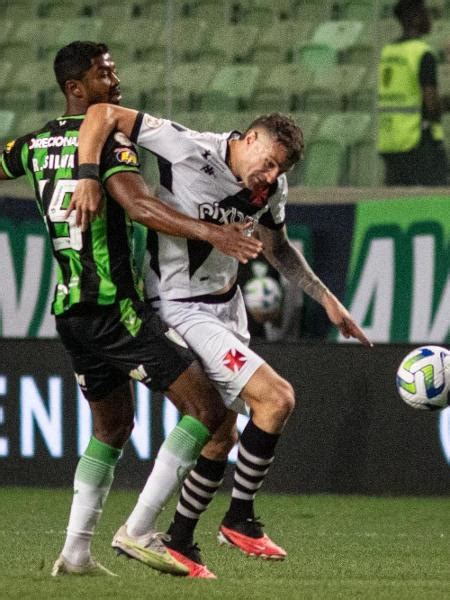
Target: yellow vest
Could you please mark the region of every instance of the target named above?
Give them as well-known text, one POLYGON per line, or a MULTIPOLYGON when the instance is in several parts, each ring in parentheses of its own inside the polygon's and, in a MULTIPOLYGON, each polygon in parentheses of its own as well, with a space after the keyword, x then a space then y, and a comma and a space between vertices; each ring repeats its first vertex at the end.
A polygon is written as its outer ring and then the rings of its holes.
MULTIPOLYGON (((431 47, 419 38, 385 45, 382 50, 379 67, 378 86, 378 151, 383 153, 406 152, 411 150, 419 144, 422 128, 422 92, 419 80, 419 72, 421 59, 426 52, 432 52, 431 47)), ((443 138, 442 127, 438 124, 433 124, 432 129, 433 138, 437 140, 443 138)))

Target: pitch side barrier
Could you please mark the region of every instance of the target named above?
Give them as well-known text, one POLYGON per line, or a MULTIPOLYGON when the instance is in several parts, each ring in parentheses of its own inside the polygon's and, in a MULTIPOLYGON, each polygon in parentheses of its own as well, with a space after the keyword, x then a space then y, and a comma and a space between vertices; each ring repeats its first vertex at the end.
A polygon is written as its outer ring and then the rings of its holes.
MULTIPOLYGON (((402 357, 412 349, 411 345, 377 345, 370 350, 355 344, 315 343, 255 343, 254 348, 294 385, 297 398, 297 406, 280 441, 275 464, 264 486, 264 490, 276 493, 348 493, 374 495, 450 495, 450 409, 437 413, 415 411, 401 401, 395 390, 395 371, 402 357)), ((65 351, 57 340, 2 339, 0 343, 0 485, 71 486, 75 466, 91 435, 91 421, 87 403, 80 395, 65 351)), ((132 437, 118 466, 116 483, 117 487, 138 488, 143 485, 162 440, 176 423, 178 415, 170 403, 159 394, 152 395, 142 384, 136 384, 136 424, 132 437)), ((232 468, 228 470, 225 486, 230 488, 232 468)), ((241 417, 238 426, 245 427, 245 418, 241 417)))

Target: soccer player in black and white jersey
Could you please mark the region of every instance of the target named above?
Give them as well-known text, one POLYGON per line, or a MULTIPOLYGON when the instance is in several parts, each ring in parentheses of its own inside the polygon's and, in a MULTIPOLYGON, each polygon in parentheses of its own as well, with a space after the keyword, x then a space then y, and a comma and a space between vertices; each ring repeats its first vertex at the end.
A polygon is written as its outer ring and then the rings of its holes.
MULTIPOLYGON (((78 137, 80 125, 89 106, 98 102, 119 103, 121 96, 115 65, 105 44, 75 41, 58 52, 54 62, 55 75, 67 101, 64 113, 37 130, 8 143, 0 158, 0 179, 5 180, 27 175, 32 184, 38 206, 45 222, 59 270, 52 309, 62 341, 71 358, 78 383, 89 404, 93 417, 94 433, 78 464, 75 474, 73 500, 64 547, 52 570, 52 575, 113 574, 91 557, 91 540, 113 480, 115 467, 133 427, 134 405, 131 379, 139 380, 151 389, 165 391, 184 416, 158 452, 158 471, 164 478, 159 493, 167 489, 170 496, 179 482, 178 477, 194 465, 201 449, 226 416, 223 403, 192 353, 180 345, 178 336, 169 330, 143 300, 143 282, 135 267, 132 249, 132 219, 170 234, 208 240, 243 261, 257 254, 259 249, 243 235, 243 228, 233 226, 225 233, 221 227, 195 220, 178 213, 151 195, 139 173, 139 162, 134 146, 119 131, 109 136, 101 155, 100 174, 105 203, 101 214, 82 231, 66 212, 76 181, 83 173, 78 163, 78 137)), ((152 533, 139 539, 139 559, 156 569, 182 575, 188 574, 188 569, 171 556, 161 541, 161 534, 152 533)), ((131 555, 136 549, 122 530, 116 537, 115 546, 131 555)))
MULTIPOLYGON (((248 347, 249 337, 242 295, 236 284, 238 262, 203 242, 191 241, 149 231, 148 242, 150 272, 146 283, 147 295, 164 320, 179 333, 200 358, 206 372, 219 391, 228 410, 226 419, 203 450, 195 467, 185 480, 175 516, 168 532, 172 538, 166 544, 173 556, 188 566, 192 577, 215 577, 203 564, 193 537, 195 525, 222 481, 228 453, 237 439, 236 413, 250 408, 251 418, 241 435, 230 506, 220 526, 219 541, 238 547, 247 554, 273 559, 283 559, 287 553, 266 535, 254 512, 254 499, 273 461, 276 444, 295 405, 294 388, 248 347)), ((289 280, 301 285, 306 292, 323 306, 328 316, 345 337, 354 337, 369 346, 369 341, 345 308, 313 272, 302 255, 289 242, 284 221, 287 186, 285 174, 300 157, 304 148, 301 129, 287 116, 275 114, 258 117, 245 131, 220 134, 193 132, 176 123, 129 109, 99 104, 89 110, 80 135, 80 161, 95 170, 107 132, 118 129, 158 157, 160 172, 159 197, 171 207, 192 217, 223 225, 251 220, 269 261, 289 280)), ((139 536, 155 527, 154 521, 161 507, 155 482, 151 475, 127 523, 128 530, 139 536)), ((77 212, 77 222, 87 222, 98 211, 100 196, 96 181, 81 180, 73 196, 71 208, 77 212)))

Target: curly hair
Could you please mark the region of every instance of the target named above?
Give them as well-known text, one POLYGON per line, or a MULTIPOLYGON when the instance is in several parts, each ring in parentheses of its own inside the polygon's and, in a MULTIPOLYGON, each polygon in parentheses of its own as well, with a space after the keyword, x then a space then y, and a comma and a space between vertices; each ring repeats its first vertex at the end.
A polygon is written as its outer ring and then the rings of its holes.
POLYGON ((303 133, 300 127, 294 121, 290 116, 279 113, 269 113, 271 114, 262 115, 256 118, 248 127, 242 136, 245 136, 250 129, 263 128, 271 136, 273 140, 283 145, 287 151, 286 167, 289 169, 291 167, 303 157, 304 143, 303 133))

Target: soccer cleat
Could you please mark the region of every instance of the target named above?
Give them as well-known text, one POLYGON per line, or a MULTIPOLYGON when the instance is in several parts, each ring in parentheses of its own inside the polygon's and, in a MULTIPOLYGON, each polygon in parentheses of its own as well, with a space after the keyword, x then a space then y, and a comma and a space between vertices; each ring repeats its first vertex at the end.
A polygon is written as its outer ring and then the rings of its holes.
MULTIPOLYGON (((167 548, 168 552, 179 562, 186 566, 189 571, 188 577, 193 578, 217 579, 216 575, 213 573, 204 565, 200 555, 200 549, 197 544, 190 544, 192 545, 177 549, 173 548, 168 545, 167 548)), ((173 542, 169 542, 171 545, 173 542)))
POLYGON ((138 560, 152 568, 165 573, 184 576, 189 574, 189 569, 171 556, 163 542, 168 540, 168 535, 161 533, 152 531, 142 536, 136 537, 130 536, 127 532, 126 525, 122 525, 116 533, 111 544, 116 550, 118 554, 124 554, 131 558, 138 560))
POLYGON ((283 560, 287 555, 286 551, 282 548, 274 543, 263 531, 263 524, 255 518, 249 518, 244 521, 231 524, 224 519, 218 533, 218 541, 221 545, 225 544, 230 546, 239 548, 241 551, 248 555, 270 560, 283 560))
POLYGON ((89 562, 84 565, 75 565, 71 563, 61 554, 54 564, 51 572, 51 576, 69 575, 110 576, 117 577, 117 575, 109 570, 94 559, 90 558, 89 562))

